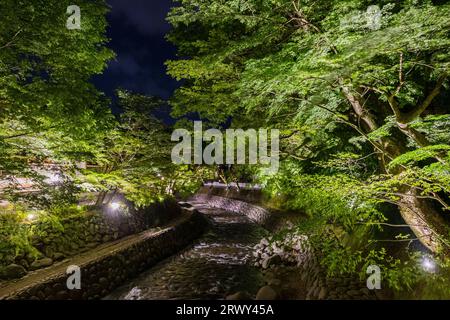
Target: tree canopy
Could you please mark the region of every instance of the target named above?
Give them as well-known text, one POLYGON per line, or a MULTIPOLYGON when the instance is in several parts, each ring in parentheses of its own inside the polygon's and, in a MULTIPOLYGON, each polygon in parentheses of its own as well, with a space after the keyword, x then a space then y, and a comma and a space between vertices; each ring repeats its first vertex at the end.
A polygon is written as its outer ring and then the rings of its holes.
MULTIPOLYGON (((122 193, 140 207, 167 196, 181 196, 195 191, 204 179, 217 176, 226 181, 249 181, 262 184, 271 201, 282 209, 303 211, 309 218, 296 228, 307 234, 323 255, 322 260, 330 272, 355 272, 372 263, 383 264, 391 271, 386 276, 393 287, 403 284, 410 285, 413 268, 392 257, 383 242, 420 243, 444 262, 450 252, 450 115, 449 111, 450 33, 450 5, 447 1, 427 0, 374 1, 364 0, 179 0, 167 17, 173 28, 167 37, 178 49, 178 58, 167 62, 168 74, 182 83, 170 100, 173 117, 180 120, 175 127, 192 126, 192 116, 201 118, 207 127, 254 129, 267 128, 280 129, 281 168, 277 173, 269 173, 258 166, 236 166, 229 168, 195 165, 176 165, 171 162, 171 128, 155 116, 155 110, 165 103, 161 99, 117 88, 117 98, 121 113, 113 115, 109 99, 92 84, 92 77, 103 72, 114 53, 108 47, 106 15, 109 9, 105 0, 80 0, 77 4, 81 9, 81 29, 66 28, 69 1, 1 0, 2 25, 0 34, 0 196, 17 205, 27 203, 28 208, 54 210, 54 206, 66 207, 78 203, 83 193, 97 196, 97 205, 104 205, 107 194, 122 193), (34 193, 21 193, 21 179, 27 178, 36 189, 34 193), (53 165, 57 184, 43 172, 53 165), (389 230, 409 226, 412 235, 389 230), (388 228, 392 239, 379 239, 388 228)), ((21 216, 12 220, 16 227, 21 216)))
POLYGON ((11 181, 16 188, 17 177, 27 177, 35 179, 39 176, 32 166, 39 167, 45 162, 72 163, 83 160, 83 156, 92 151, 91 141, 96 139, 99 132, 108 127, 113 118, 106 97, 94 87, 90 80, 92 76, 103 72, 108 61, 114 57, 114 53, 106 47, 107 39, 105 33, 107 24, 105 16, 108 10, 104 1, 81 1, 77 4, 83 8, 81 19, 82 23, 80 31, 66 29, 68 1, 8 1, 1 1, 2 25, 0 32, 0 145, 2 151, 0 157, 0 177, 11 181))
POLYGON ((382 226, 393 212, 407 223, 416 235, 411 241, 419 241, 432 251, 444 254, 450 251, 448 214, 450 189, 449 145, 450 137, 448 94, 450 14, 450 5, 445 1, 418 0, 392 1, 333 1, 183 0, 169 14, 168 19, 175 29, 168 37, 179 48, 179 59, 167 62, 169 74, 184 82, 171 101, 176 116, 196 112, 215 125, 232 118, 232 126, 252 128, 266 127, 279 128, 283 134, 281 150, 282 159, 280 173, 272 176, 260 175, 257 181, 262 182, 273 195, 282 194, 288 199, 283 205, 300 208, 315 216, 314 228, 324 230, 330 224, 343 227, 348 233, 358 229, 359 224, 382 226))

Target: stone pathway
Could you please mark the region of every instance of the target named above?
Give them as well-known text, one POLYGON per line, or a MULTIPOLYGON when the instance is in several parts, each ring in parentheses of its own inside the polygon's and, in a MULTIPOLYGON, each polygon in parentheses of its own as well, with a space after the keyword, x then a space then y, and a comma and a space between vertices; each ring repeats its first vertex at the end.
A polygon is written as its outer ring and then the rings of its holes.
POLYGON ((240 214, 215 208, 210 208, 205 204, 197 202, 191 202, 194 206, 212 220, 212 226, 209 232, 199 239, 191 246, 180 253, 162 262, 145 272, 129 283, 117 289, 104 299, 142 300, 147 299, 220 299, 239 291, 245 291, 254 296, 260 287, 264 284, 263 277, 260 270, 253 266, 252 248, 264 236, 266 231, 240 214))
POLYGON ((89 251, 56 263, 50 267, 31 272, 21 279, 0 283, 0 300, 13 296, 17 293, 25 291, 30 288, 49 279, 56 278, 66 274, 67 267, 71 265, 76 265, 81 266, 92 261, 101 259, 106 256, 123 248, 128 247, 140 242, 149 237, 155 237, 164 232, 182 219, 178 219, 173 222, 162 229, 150 229, 139 234, 126 237, 122 239, 101 245, 94 249, 89 251))

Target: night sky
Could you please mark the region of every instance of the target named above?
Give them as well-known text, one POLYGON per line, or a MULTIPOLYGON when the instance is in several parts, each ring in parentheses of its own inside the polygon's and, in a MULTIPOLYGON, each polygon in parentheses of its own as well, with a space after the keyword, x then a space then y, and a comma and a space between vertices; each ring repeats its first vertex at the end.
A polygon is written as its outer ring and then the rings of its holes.
POLYGON ((103 74, 94 78, 93 83, 108 96, 113 98, 115 89, 119 87, 143 94, 158 96, 165 99, 169 98, 178 85, 176 81, 167 75, 164 61, 175 58, 176 48, 165 40, 165 34, 170 30, 170 26, 165 20, 166 15, 173 4, 171 0, 106 0, 112 8, 108 16, 109 27, 107 36, 111 39, 109 47, 113 49, 117 56, 115 60, 110 62, 108 67, 103 74))

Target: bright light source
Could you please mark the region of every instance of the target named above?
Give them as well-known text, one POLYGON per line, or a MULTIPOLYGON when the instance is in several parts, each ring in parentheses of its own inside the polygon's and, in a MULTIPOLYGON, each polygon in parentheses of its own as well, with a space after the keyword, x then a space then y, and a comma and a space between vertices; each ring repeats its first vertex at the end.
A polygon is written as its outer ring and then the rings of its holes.
POLYGON ((29 221, 34 221, 36 219, 36 215, 32 213, 31 213, 27 215, 26 219, 29 221))
POLYGON ((62 182, 62 178, 59 174, 51 173, 47 175, 47 179, 45 181, 50 184, 56 184, 62 182))
POLYGON ((436 265, 435 261, 431 258, 427 257, 423 257, 422 262, 421 260, 421 265, 423 269, 427 272, 428 272, 432 273, 436 271, 436 265))
POLYGON ((116 210, 120 208, 121 207, 121 203, 119 202, 113 202, 109 204, 110 208, 114 210, 116 210))

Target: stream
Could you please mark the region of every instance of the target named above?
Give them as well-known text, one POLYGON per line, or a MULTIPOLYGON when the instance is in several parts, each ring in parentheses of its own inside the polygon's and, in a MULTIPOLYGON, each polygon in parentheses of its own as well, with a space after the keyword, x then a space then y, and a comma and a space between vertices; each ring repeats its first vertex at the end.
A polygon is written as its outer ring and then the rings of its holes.
POLYGON ((132 281, 118 288, 103 299, 122 300, 187 299, 191 300, 200 299, 224 299, 227 295, 242 291, 254 295, 263 284, 263 278, 259 268, 254 267, 253 248, 266 233, 264 229, 251 221, 244 215, 216 208, 210 208, 206 204, 193 202, 192 204, 212 221, 212 226, 206 233, 191 246, 142 273, 132 281))

